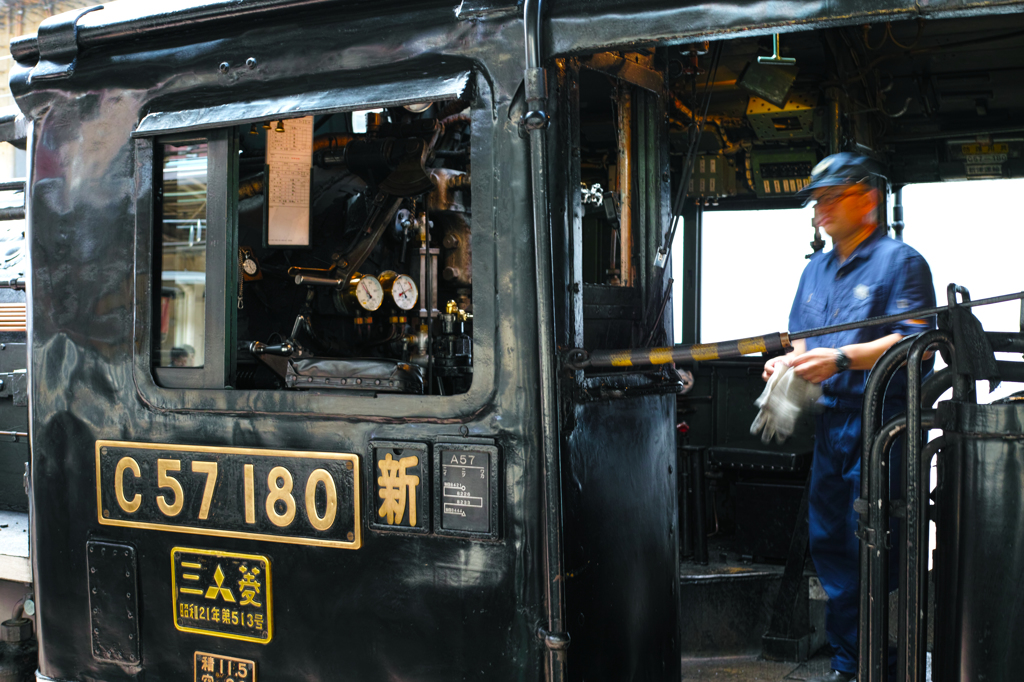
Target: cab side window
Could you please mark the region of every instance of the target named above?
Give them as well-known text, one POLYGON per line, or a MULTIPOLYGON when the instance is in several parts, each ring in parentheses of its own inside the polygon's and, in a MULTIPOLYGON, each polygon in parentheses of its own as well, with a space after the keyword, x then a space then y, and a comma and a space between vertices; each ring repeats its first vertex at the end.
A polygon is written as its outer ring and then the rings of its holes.
POLYGON ((205 352, 207 197, 207 177, 208 145, 204 140, 184 142, 161 143, 159 153, 160 159, 158 193, 160 208, 158 241, 161 255, 158 315, 154 364, 159 367, 203 367, 205 352))
POLYGON ((251 121, 185 137, 158 137, 154 143, 154 268, 159 275, 153 294, 152 365, 157 383, 166 387, 225 388, 366 395, 412 394, 449 395, 468 392, 473 379, 473 293, 471 171, 471 113, 465 101, 453 100, 379 109, 251 121))

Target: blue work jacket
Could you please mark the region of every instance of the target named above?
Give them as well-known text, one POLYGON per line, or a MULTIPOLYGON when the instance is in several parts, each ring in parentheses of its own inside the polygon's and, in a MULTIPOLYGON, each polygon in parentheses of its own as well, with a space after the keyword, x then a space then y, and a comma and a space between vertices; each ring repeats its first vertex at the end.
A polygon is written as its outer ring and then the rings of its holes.
MULTIPOLYGON (((935 292, 929 266, 923 257, 909 245, 889 237, 885 228, 881 227, 857 247, 847 260, 841 264, 835 249, 814 254, 803 272, 790 314, 789 331, 793 332, 863 320, 873 317, 897 314, 935 305, 935 292)), ((914 319, 824 335, 805 339, 808 350, 819 347, 834 348, 871 341, 895 333, 907 336, 933 328, 935 317, 927 319, 914 319)), ((822 383, 824 405, 832 409, 860 411, 868 371, 849 370, 837 374, 822 383)), ((902 369, 891 381, 887 394, 892 399, 905 399, 906 373, 902 369)))

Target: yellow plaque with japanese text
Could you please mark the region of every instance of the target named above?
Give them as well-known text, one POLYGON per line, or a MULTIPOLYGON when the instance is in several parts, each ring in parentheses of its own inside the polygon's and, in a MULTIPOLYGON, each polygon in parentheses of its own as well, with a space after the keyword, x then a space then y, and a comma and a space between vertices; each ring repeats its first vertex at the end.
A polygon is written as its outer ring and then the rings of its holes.
POLYGON ((373 467, 371 478, 370 498, 372 505, 369 516, 371 528, 377 531, 393 531, 407 533, 426 533, 430 531, 430 471, 428 450, 426 444, 413 442, 371 441, 372 451, 371 460, 373 467))
POLYGON ((265 556, 210 550, 175 547, 171 550, 173 607, 176 628, 181 631, 265 644, 271 641, 273 635, 271 561, 265 556))

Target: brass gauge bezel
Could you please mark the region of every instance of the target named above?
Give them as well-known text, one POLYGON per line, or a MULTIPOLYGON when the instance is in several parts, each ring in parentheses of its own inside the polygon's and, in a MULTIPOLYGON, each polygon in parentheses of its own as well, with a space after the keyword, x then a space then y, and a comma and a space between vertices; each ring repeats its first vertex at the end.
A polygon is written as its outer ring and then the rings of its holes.
POLYGON ((401 311, 406 312, 413 310, 418 302, 420 293, 418 287, 412 277, 389 270, 380 274, 378 279, 384 291, 386 300, 396 308, 401 311), (404 280, 411 286, 415 295, 411 303, 406 308, 399 302, 394 293, 394 284, 400 280, 404 280))
POLYGON ((347 284, 342 288, 338 295, 338 299, 344 311, 350 314, 360 314, 366 312, 374 312, 380 309, 384 302, 385 298, 384 290, 378 278, 372 275, 364 275, 360 273, 354 273, 347 284), (377 304, 371 307, 359 299, 359 286, 365 282, 376 289, 376 296, 371 296, 370 301, 371 305, 374 298, 377 298, 377 304))

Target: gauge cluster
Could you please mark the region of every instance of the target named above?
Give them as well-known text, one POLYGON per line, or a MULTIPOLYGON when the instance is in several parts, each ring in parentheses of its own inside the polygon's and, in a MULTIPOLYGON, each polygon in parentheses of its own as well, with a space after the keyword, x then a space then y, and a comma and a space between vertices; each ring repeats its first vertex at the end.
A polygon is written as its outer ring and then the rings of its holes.
MULTIPOLYGON (((236 388, 447 395, 467 392, 472 381, 472 297, 470 119, 466 101, 424 103, 380 111, 343 113, 239 126, 235 132, 239 145, 237 304, 236 330, 238 351, 233 380, 236 388), (308 187, 286 187, 301 199, 309 195, 308 237, 297 246, 268 246, 268 224, 278 218, 283 174, 273 160, 280 128, 294 137, 297 131, 313 129, 308 187)), ((308 140, 297 140, 297 149, 309 148, 308 140)), ((305 215, 293 224, 306 225, 305 215)))

